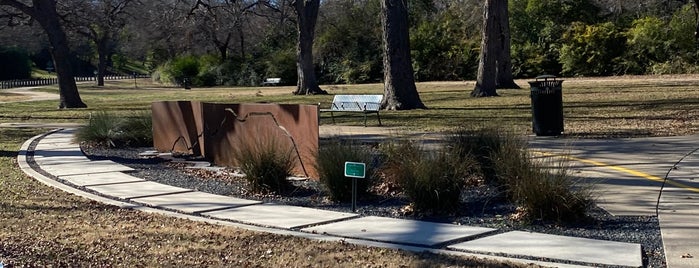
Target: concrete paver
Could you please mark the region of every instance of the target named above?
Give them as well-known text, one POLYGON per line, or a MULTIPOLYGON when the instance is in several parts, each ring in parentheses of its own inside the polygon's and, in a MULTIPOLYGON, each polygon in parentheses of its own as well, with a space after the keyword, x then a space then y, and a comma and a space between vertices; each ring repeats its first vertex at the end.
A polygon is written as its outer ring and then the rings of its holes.
POLYGON ((342 237, 363 239, 377 241, 416 245, 430 246, 430 247, 456 240, 462 239, 495 231, 495 229, 479 227, 473 227, 450 224, 411 220, 400 219, 381 217, 369 216, 343 221, 321 225, 304 229, 302 231, 328 234, 342 237))
POLYGON ((156 196, 132 199, 133 201, 159 207, 190 213, 196 213, 206 211, 218 210, 263 203, 260 201, 249 200, 200 192, 185 192, 187 193, 182 193, 156 196))
POLYGON ((50 173, 56 176, 64 176, 73 175, 90 174, 112 172, 118 172, 133 171, 133 168, 118 164, 112 161, 106 160, 99 161, 79 162, 51 165, 40 165, 41 168, 50 173))
POLYGON ((479 252, 490 252, 566 260, 586 263, 638 267, 642 267, 641 248, 640 244, 625 243, 555 235, 514 231, 456 244, 448 247, 452 249, 479 252))
POLYGON ((201 214, 220 219, 230 220, 262 226, 267 226, 288 229, 293 229, 315 224, 319 224, 351 218, 358 216, 355 214, 330 211, 302 207, 272 204, 262 204, 211 212, 201 214))
POLYGON ((51 149, 39 150, 34 150, 34 158, 49 157, 72 156, 76 156, 85 157, 85 156, 82 151, 78 148, 49 148, 51 149))
POLYGON ((46 157, 42 156, 40 157, 35 157, 34 159, 36 163, 40 166, 46 166, 53 165, 66 164, 82 162, 88 162, 91 160, 90 159, 84 156, 62 156, 46 157))
POLYGON ((147 181, 144 182, 139 182, 115 184, 88 186, 87 188, 105 195, 117 197, 123 199, 127 199, 170 194, 189 192, 194 191, 189 189, 171 186, 163 184, 147 181))
POLYGON ((98 175, 92 174, 73 175, 63 176, 59 176, 60 179, 64 179, 78 186, 92 186, 110 184, 130 183, 135 182, 145 182, 146 180, 129 175, 124 173, 118 172, 108 172, 106 173, 102 173, 98 175))

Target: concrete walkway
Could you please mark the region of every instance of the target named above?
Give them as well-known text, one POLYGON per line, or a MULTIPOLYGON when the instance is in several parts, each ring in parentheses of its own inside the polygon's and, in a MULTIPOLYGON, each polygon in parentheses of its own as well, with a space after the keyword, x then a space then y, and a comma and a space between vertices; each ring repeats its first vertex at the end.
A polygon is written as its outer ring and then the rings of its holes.
POLYGON ((637 244, 569 237, 527 232, 503 232, 488 228, 379 217, 368 217, 354 214, 300 207, 296 207, 216 195, 150 182, 129 175, 130 168, 108 161, 90 161, 82 153, 78 145, 72 142, 74 131, 62 130, 32 138, 24 144, 18 157, 19 164, 23 171, 46 184, 85 197, 109 204, 190 219, 234 226, 253 230, 299 236, 314 239, 349 242, 364 245, 401 249, 420 252, 427 251, 444 254, 465 255, 559 267, 585 267, 607 265, 626 267, 642 267, 641 246, 637 244), (507 258, 499 256, 515 256, 518 258, 507 258))

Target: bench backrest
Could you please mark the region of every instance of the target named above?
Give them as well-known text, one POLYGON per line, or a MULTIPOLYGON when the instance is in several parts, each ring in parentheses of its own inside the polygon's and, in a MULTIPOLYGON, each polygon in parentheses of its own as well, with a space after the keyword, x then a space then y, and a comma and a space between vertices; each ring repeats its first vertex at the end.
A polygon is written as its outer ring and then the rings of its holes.
POLYGON ((380 109, 380 105, 384 95, 335 95, 332 103, 331 110, 342 111, 377 111, 380 109))
POLYGON ((281 78, 266 78, 265 81, 267 83, 279 83, 281 82, 281 78))

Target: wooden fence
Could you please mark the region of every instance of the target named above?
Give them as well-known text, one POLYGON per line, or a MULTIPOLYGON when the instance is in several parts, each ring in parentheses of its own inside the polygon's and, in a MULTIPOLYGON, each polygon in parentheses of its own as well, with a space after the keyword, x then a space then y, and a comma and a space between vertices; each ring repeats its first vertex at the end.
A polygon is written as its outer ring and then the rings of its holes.
MULTIPOLYGON (((47 78, 45 79, 34 79, 14 80, 10 80, 0 81, 0 89, 8 89, 12 88, 25 87, 42 86, 58 84, 58 79, 54 78, 47 78)), ((148 78, 151 76, 145 75, 138 75, 122 76, 111 75, 107 76, 104 76, 104 80, 119 80, 141 78, 148 78)), ((95 81, 97 77, 91 76, 87 77, 75 77, 75 82, 95 81)))

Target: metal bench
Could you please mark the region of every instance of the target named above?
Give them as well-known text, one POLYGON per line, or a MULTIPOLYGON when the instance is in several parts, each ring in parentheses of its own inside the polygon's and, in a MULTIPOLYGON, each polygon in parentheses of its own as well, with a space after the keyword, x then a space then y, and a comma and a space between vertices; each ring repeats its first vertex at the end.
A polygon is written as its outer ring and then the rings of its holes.
POLYGON ((267 78, 260 84, 263 86, 275 86, 280 84, 281 82, 281 78, 267 78))
POLYGON ((320 109, 320 112, 330 112, 333 123, 335 125, 334 112, 360 112, 364 113, 364 126, 367 127, 367 114, 374 113, 377 115, 379 126, 382 126, 381 122, 379 112, 383 95, 335 95, 332 102, 330 109, 320 109))

